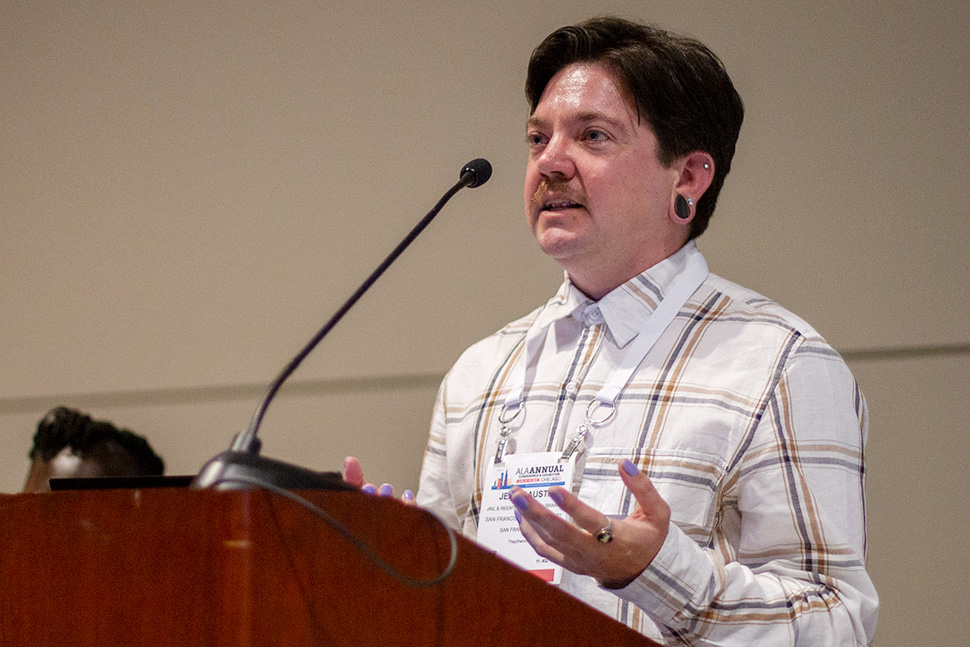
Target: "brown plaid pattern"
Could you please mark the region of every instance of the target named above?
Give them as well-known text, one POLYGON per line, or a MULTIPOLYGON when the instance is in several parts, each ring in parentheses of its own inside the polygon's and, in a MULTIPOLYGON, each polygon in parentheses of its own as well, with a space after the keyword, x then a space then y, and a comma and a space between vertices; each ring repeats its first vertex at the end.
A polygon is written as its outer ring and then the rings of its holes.
MULTIPOLYGON (((672 644, 866 645, 872 640, 878 599, 865 569, 864 445, 869 423, 864 397, 840 356, 805 322, 766 298, 712 274, 691 298, 648 355, 622 393, 610 423, 595 429, 580 459, 574 493, 605 514, 625 516, 637 505, 616 474, 618 463, 628 457, 649 475, 672 509, 672 526, 661 552, 635 583, 620 591, 604 591, 590 578, 565 573, 561 588, 656 640, 672 644)), ((512 437, 514 452, 560 450, 584 419, 587 405, 610 377, 630 343, 696 247, 693 243, 593 304, 567 281, 548 304, 469 348, 445 378, 439 391, 422 473, 418 502, 474 538, 486 464, 495 454, 501 405, 520 374, 525 334, 532 325, 545 329, 543 344, 525 390, 523 411, 512 437)))

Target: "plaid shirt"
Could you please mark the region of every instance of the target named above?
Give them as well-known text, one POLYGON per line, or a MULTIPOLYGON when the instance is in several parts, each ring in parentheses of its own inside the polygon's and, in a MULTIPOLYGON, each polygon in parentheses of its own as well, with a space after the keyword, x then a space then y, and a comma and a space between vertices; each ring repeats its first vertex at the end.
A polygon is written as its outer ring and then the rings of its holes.
MULTIPOLYGON (((614 418, 593 431, 579 460, 573 492, 604 514, 626 516, 637 504, 618 476, 617 463, 628 457, 647 473, 673 511, 669 533, 658 555, 639 578, 623 590, 604 591, 592 578, 565 573, 560 587, 596 608, 656 640, 670 644, 767 645, 864 645, 872 641, 878 600, 865 568, 864 447, 868 423, 865 399, 841 358, 808 324, 766 298, 711 274, 663 333, 618 398, 614 418)), ((612 375, 627 348, 697 247, 692 243, 594 303, 567 281, 545 306, 467 349, 440 387, 423 467, 417 502, 474 539, 487 462, 495 455, 501 408, 521 369, 525 334, 534 325, 546 330, 531 381, 525 388, 523 418, 511 437, 514 452, 559 451, 583 421, 588 404, 612 375)))

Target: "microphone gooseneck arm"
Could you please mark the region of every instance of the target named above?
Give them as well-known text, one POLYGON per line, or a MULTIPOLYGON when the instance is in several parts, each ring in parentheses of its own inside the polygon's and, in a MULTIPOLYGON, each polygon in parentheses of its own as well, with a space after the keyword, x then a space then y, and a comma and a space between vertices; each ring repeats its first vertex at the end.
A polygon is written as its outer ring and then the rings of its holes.
POLYGON ((253 415, 248 429, 233 440, 231 451, 259 454, 261 443, 257 434, 269 405, 283 384, 302 362, 397 258, 430 223, 447 202, 459 191, 464 188, 474 188, 482 185, 490 178, 492 170, 488 161, 480 158, 470 162, 464 166, 460 174, 460 180, 444 194, 438 202, 367 278, 297 355, 291 360, 269 387, 253 415))

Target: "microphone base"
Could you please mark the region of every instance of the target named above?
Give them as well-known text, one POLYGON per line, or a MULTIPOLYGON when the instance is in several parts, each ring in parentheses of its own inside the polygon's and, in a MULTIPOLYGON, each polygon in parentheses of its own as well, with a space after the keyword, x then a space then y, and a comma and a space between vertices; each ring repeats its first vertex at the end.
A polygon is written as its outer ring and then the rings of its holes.
POLYGON ((253 453, 229 450, 219 454, 208 461, 202 468, 191 484, 192 489, 204 489, 208 488, 224 490, 257 488, 253 480, 270 484, 288 490, 322 490, 341 491, 356 490, 357 488, 343 480, 339 472, 318 472, 292 464, 264 457, 253 453))

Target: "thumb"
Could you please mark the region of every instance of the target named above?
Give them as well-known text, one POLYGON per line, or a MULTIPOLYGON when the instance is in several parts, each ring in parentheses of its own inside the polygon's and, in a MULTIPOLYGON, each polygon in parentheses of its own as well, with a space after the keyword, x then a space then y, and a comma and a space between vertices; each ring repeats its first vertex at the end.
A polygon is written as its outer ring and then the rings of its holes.
POLYGON ((353 485, 359 488, 365 484, 362 465, 357 457, 347 456, 344 462, 344 480, 353 485))
POLYGON ((642 513, 650 520, 655 522, 664 527, 669 523, 670 515, 670 510, 669 506, 656 489, 648 476, 637 468, 632 461, 625 459, 618 468, 622 481, 634 496, 642 513))

